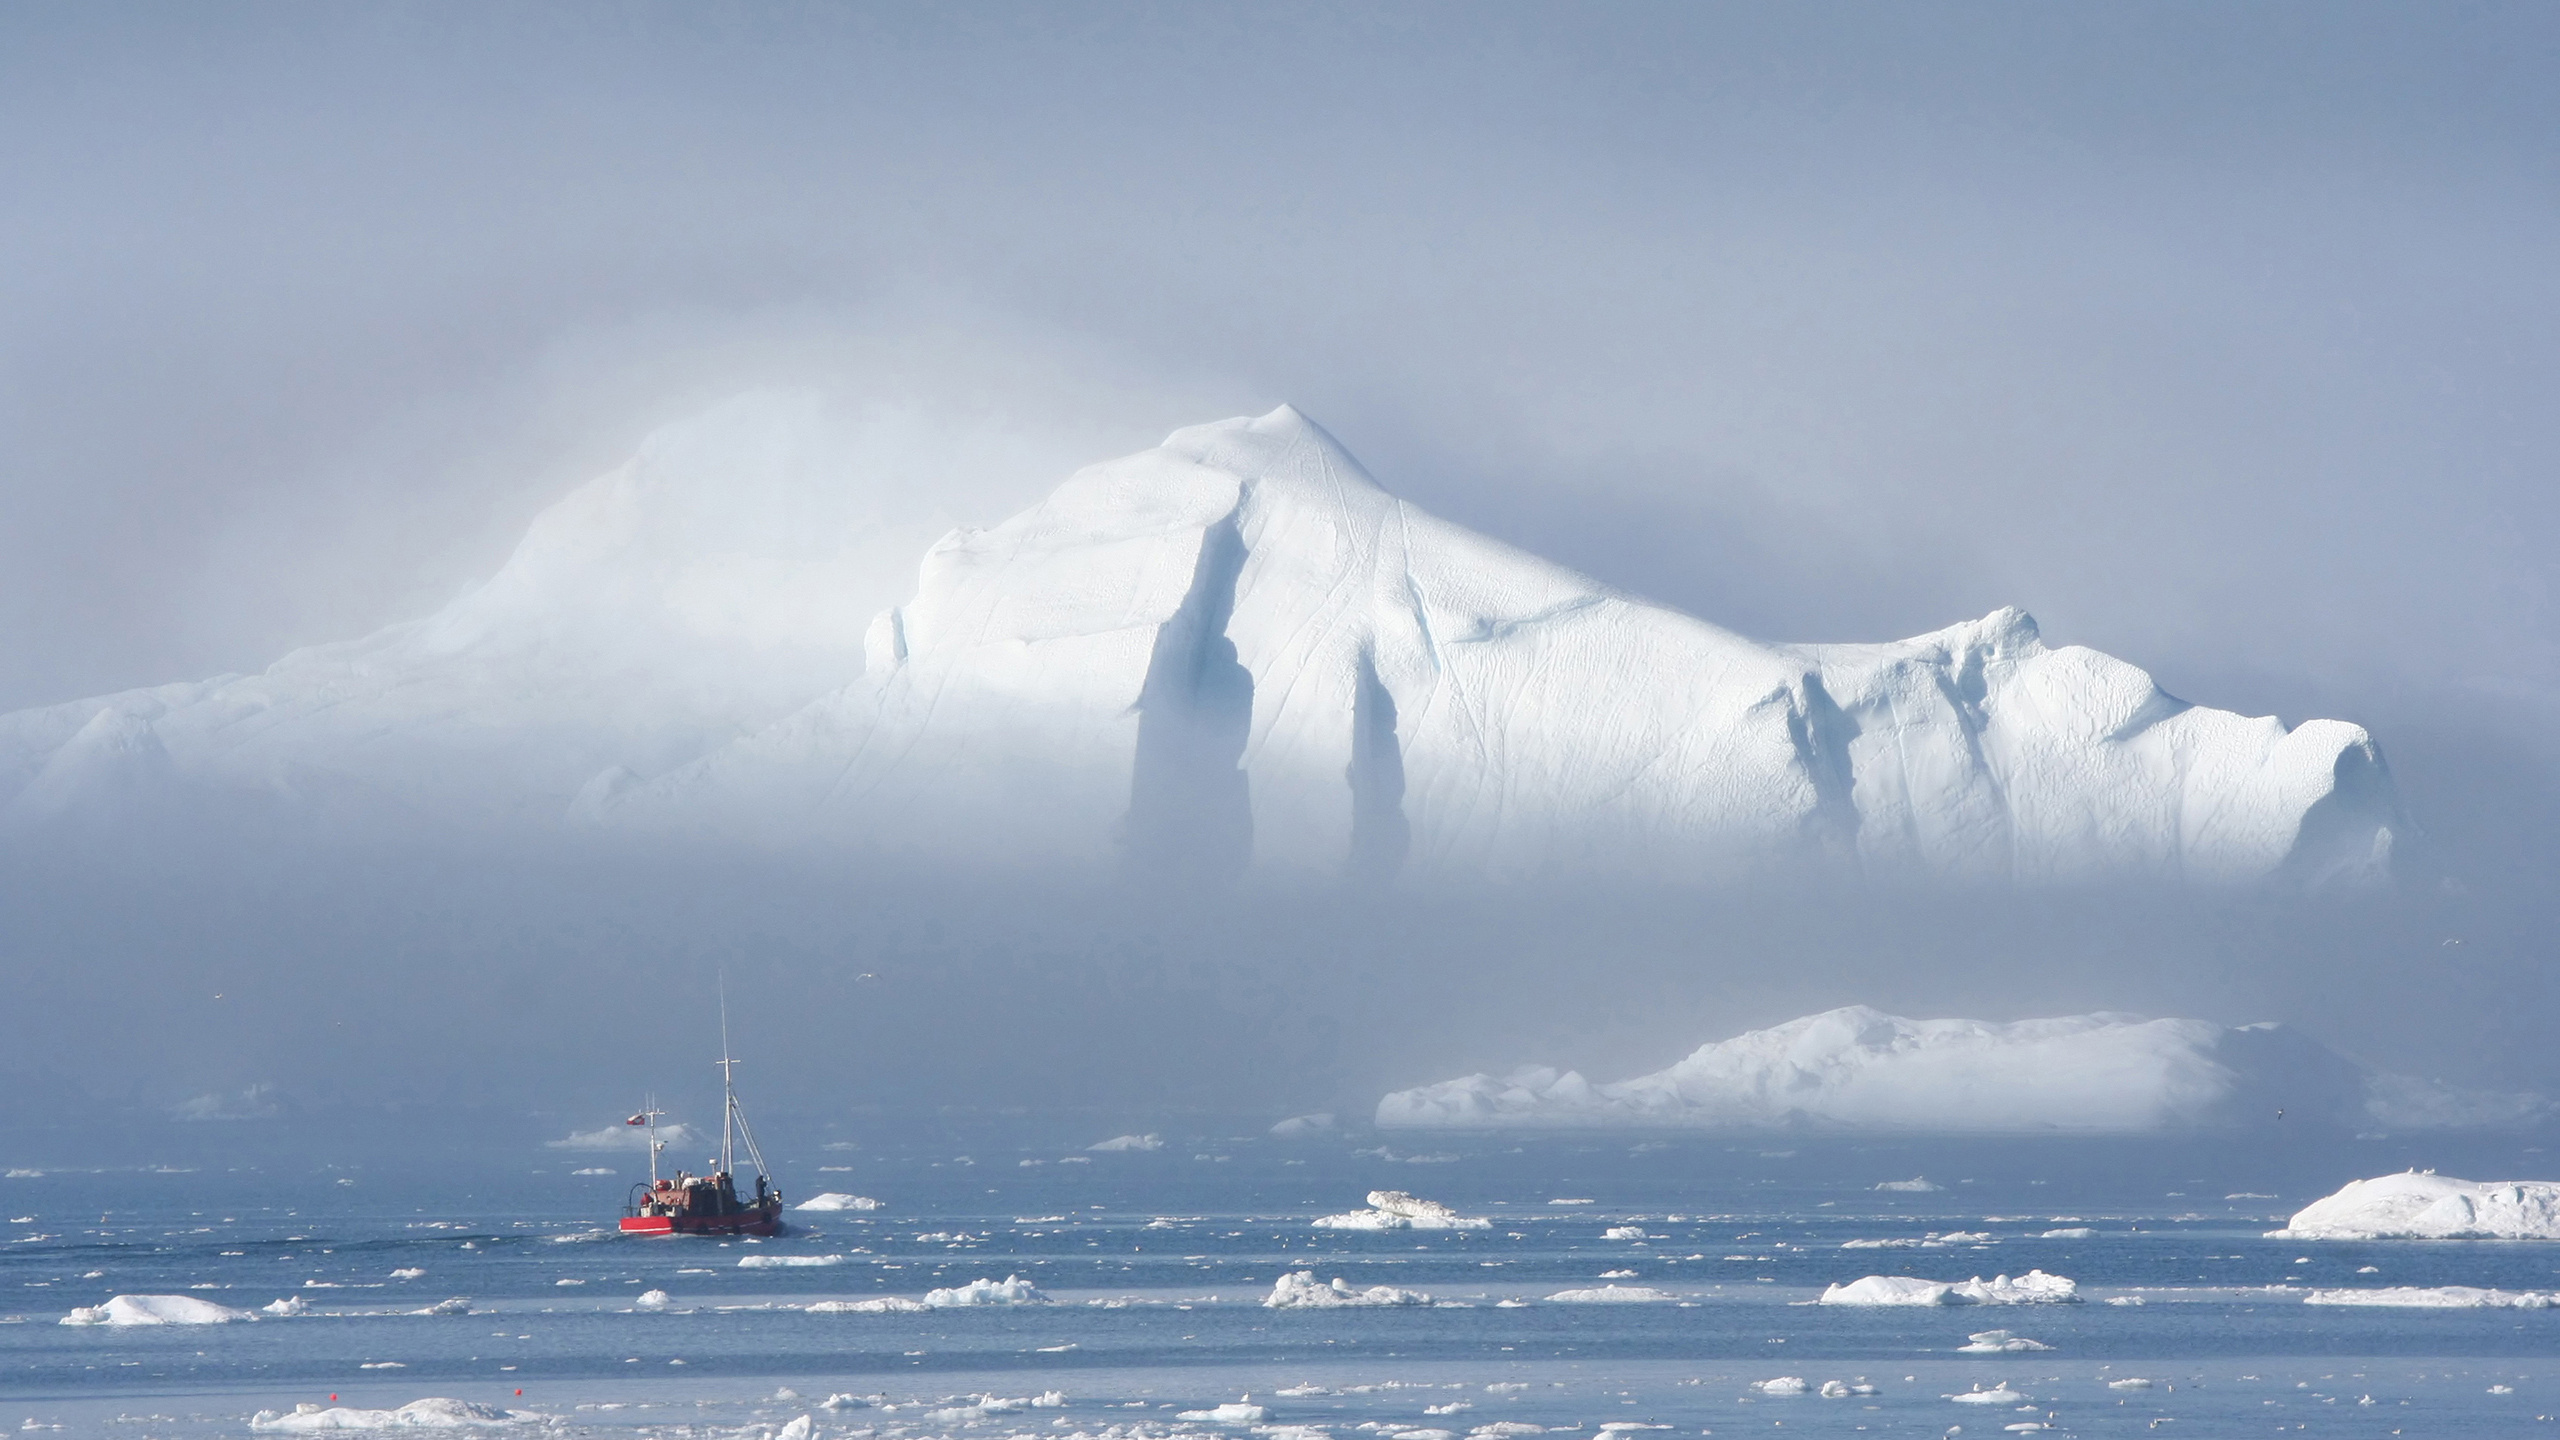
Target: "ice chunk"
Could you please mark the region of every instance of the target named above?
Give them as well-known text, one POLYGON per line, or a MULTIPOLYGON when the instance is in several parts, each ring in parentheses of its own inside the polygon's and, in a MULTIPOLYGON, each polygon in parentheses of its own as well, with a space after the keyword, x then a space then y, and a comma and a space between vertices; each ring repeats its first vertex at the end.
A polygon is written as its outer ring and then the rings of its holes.
POLYGON ((1778 1377, 1752 1383, 1750 1388, 1765 1395, 1778 1396, 1798 1396, 1806 1394, 1811 1388, 1806 1379, 1799 1377, 1778 1377))
POLYGON ((873 1211, 882 1208, 882 1202, 875 1198, 828 1191, 800 1202, 792 1208, 799 1210, 823 1212, 834 1211, 873 1211))
POLYGON ((1263 1406, 1239 1402, 1228 1402, 1209 1409, 1180 1411, 1176 1417, 1184 1421, 1228 1424, 1259 1424, 1268 1419, 1268 1410, 1263 1406))
POLYGON ((1610 1227, 1605 1230, 1602 1239, 1634 1241, 1650 1238, 1641 1226, 1632 1225, 1610 1227))
MULTIPOLYGON (((2363 1115, 2366 1075, 2356 1064, 2283 1027, 2098 1013, 2001 1023, 1962 1019, 1910 1019, 1852 1005, 1708 1044, 1664 1070, 1611 1083, 1593 1083, 1578 1073, 1531 1065, 1501 1078, 1479 1074, 1389 1094, 1376 1107, 1379 1127, 1462 1129, 1590 1127, 1711 1129, 1793 1127, 1931 1133, 2144 1133, 2262 1123, 2278 1110, 2348 1122, 2363 1115)), ((1881 1183, 1878 1190, 1926 1193, 1936 1185, 1919 1178, 1881 1183)))
POLYGON ((634 1302, 637 1308, 651 1310, 661 1310, 671 1306, 671 1297, 665 1290, 653 1288, 643 1292, 634 1302))
POLYGON ((291 1317, 303 1314, 307 1307, 304 1297, 298 1295, 281 1298, 261 1308, 263 1314, 278 1317, 291 1317))
POLYGON ((1549 1302, 1574 1304, 1611 1303, 1639 1303, 1669 1301, 1677 1298, 1674 1294, 1651 1287, 1610 1284, 1598 1287, 1570 1289, 1554 1293, 1546 1297, 1549 1302))
POLYGON ((1994 1329, 1970 1334, 1966 1345, 1957 1347, 1959 1353, 1988 1354, 2051 1350, 2050 1345, 2015 1335, 2011 1331, 1994 1329))
POLYGON ((901 1296, 882 1296, 850 1301, 822 1301, 806 1305, 805 1312, 813 1314, 866 1314, 923 1312, 934 1308, 921 1301, 901 1296))
POLYGON ((923 1298, 925 1306, 934 1308, 983 1305, 1050 1304, 1052 1299, 1029 1281, 1010 1275, 1002 1282, 981 1278, 962 1286, 929 1290, 923 1298))
POLYGON ((1978 1277, 1959 1282, 1940 1282, 1910 1277, 1871 1275, 1850 1283, 1830 1285, 1819 1299, 1820 1304, 1872 1306, 1939 1306, 1984 1304, 2077 1303, 2076 1282, 2033 1269, 2013 1279, 2004 1274, 1986 1283, 1978 1277))
POLYGON ((742 1256, 736 1263, 737 1268, 801 1268, 835 1266, 845 1263, 847 1257, 842 1254, 791 1254, 783 1255, 758 1253, 742 1256))
POLYGON ((471 1312, 472 1303, 469 1297, 453 1297, 410 1313, 427 1316, 455 1316, 466 1315, 471 1312))
POLYGON ((2306 1295, 2304 1303, 2312 1305, 2447 1309, 2500 1308, 2541 1309, 2560 1307, 2560 1295, 2552 1292, 2512 1291, 2461 1286, 2314 1289, 2306 1295))
POLYGON ((422 1268, 418 1267, 401 1267, 390 1272, 390 1277, 399 1280, 412 1280, 424 1277, 427 1272, 422 1268))
POLYGON ((2041 1233, 2037 1238, 2082 1240, 2094 1238, 2097 1232, 2093 1228, 2085 1227, 2068 1227, 2048 1230, 2041 1233))
POLYGON ((1400 1229, 1489 1229, 1490 1219, 1462 1216, 1448 1206, 1417 1198, 1396 1190, 1371 1191, 1367 1197, 1369 1209, 1322 1217, 1310 1223, 1317 1228, 1378 1231, 1400 1229))
POLYGON ((2285 1229, 2268 1233, 2275 1238, 2342 1240, 2413 1238, 2560 1239, 2560 1182, 2540 1181, 2474 1182, 2414 1171, 2352 1182, 2295 1214, 2285 1229))
POLYGON ((1426 1293, 1382 1285, 1360 1289, 1337 1277, 1329 1283, 1317 1283, 1311 1270, 1282 1274, 1263 1303, 1268 1308, 1313 1308, 1418 1306, 1432 1304, 1432 1297, 1426 1293))
POLYGON ((2153 1388, 2153 1380, 2141 1377, 2127 1377, 2108 1381, 2107 1388, 2117 1391, 2135 1391, 2153 1388))
POLYGON ((426 1398, 389 1410, 301 1404, 291 1413, 261 1410, 249 1422, 253 1432, 313 1433, 415 1429, 459 1429, 504 1427, 520 1423, 530 1417, 450 1398, 426 1398))
POLYGON ((1142 1134, 1125 1134, 1090 1145, 1087 1150, 1095 1152, 1150 1152, 1162 1149, 1164 1142, 1159 1135, 1152 1133, 1142 1134))
POLYGON ((1983 1405, 2023 1403, 2030 1397, 2009 1387, 2003 1380, 1990 1390, 1982 1390, 1978 1384, 1968 1392, 1948 1395, 1941 1397, 1959 1403, 1983 1405))
POLYGON ((1303 1138, 1332 1132, 1335 1128, 1335 1116, 1330 1112, 1320 1112, 1291 1117, 1280 1121, 1270 1127, 1269 1134, 1281 1138, 1303 1138))
POLYGON ((255 1312, 228 1307, 190 1296, 158 1295, 116 1295, 102 1306, 76 1308, 59 1323, 67 1325, 88 1325, 139 1326, 223 1324, 257 1319, 255 1312))
POLYGON ((1929 1181, 1924 1177, 1916 1177, 1912 1179, 1880 1182, 1873 1187, 1876 1191, 1889 1192, 1928 1193, 1940 1191, 1943 1187, 1929 1181))

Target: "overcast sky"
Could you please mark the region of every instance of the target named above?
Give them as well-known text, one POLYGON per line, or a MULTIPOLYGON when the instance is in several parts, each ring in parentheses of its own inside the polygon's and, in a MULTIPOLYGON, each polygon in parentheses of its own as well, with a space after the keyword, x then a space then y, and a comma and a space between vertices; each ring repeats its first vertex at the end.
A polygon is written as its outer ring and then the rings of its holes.
POLYGON ((2560 618, 2552 594, 2560 302, 2560 9, 2531 5, 750 6, 746 5, 6 5, 0 27, 0 708, 266 664, 285 649, 424 612, 496 564, 528 516, 669 417, 751 384, 893 382, 990 396, 1059 466, 1149 444, 1171 426, 1293 401, 1336 431, 1389 487, 1460 521, 1769 639, 1886 638, 2021 603, 2058 639, 2124 654, 2194 700, 2370 723, 2406 771, 2475 729, 2549 773, 2525 738, 2560 713, 2560 618))

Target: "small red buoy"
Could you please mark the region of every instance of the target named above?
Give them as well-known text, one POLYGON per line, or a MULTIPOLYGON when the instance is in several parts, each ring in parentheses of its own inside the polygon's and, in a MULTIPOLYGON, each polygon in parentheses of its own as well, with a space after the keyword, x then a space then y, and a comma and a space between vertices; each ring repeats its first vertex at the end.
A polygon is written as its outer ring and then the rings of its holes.
POLYGON ((523 1393, 520 1387, 513 1391, 515 1395, 520 1397, 523 1393))
POLYGON ((339 1399, 338 1394, 332 1393, 329 1397, 330 1401, 335 1402, 339 1399))

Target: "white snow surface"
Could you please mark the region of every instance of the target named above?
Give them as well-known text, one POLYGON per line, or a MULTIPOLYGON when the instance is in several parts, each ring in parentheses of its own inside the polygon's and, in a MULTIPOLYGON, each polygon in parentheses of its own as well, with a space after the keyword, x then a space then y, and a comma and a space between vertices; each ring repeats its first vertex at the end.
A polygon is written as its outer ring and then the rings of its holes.
POLYGON ((1312 1271, 1283 1273, 1263 1302, 1266 1308, 1406 1307, 1431 1304, 1432 1297, 1427 1293, 1383 1285, 1358 1288, 1339 1278, 1326 1283, 1316 1281, 1312 1271))
POLYGON ((2560 1181, 2471 1182, 2429 1172, 2408 1172, 2355 1181, 2298 1212, 2283 1230, 2268 1233, 2275 1238, 2357 1240, 2388 1238, 2560 1239, 2560 1181))
MULTIPOLYGON (((1479 1074, 1388 1094, 1378 1104, 1374 1120, 1382 1128, 1550 1128, 1583 1127, 1749 1128, 1806 1125, 1839 1129, 1944 1133, 2148 1132, 2214 1126, 2271 1115, 2280 1106, 2302 1116, 2351 1119, 2364 1114, 2364 1077, 2354 1064, 2284 1027, 2098 1013, 2003 1023, 1961 1019, 1914 1020, 1852 1005, 1706 1045, 1666 1069, 1619 1082, 1594 1084, 1578 1073, 1531 1065, 1502 1078, 1479 1074)), ((1918 1190, 1922 1182, 1887 1182, 1878 1189, 1918 1190)))
POLYGON ((253 1432, 313 1433, 424 1429, 459 1429, 504 1427, 519 1423, 524 1418, 509 1412, 450 1398, 426 1398, 388 1410, 301 1403, 294 1412, 259 1411, 249 1422, 253 1432))
POLYGON ((1490 1229, 1490 1219, 1463 1216, 1444 1204, 1416 1198, 1402 1191, 1383 1190, 1368 1193, 1368 1209, 1320 1217, 1309 1223, 1316 1228, 1375 1231, 1403 1229, 1490 1229))
POLYGON ((826 1192, 800 1202, 791 1208, 804 1211, 873 1211, 882 1208, 882 1202, 877 1199, 838 1192, 826 1192))
POLYGON ((1852 1282, 1829 1286, 1817 1302, 1825 1305, 1902 1306, 2003 1305, 2079 1302, 2075 1281, 2036 1270, 2012 1278, 2004 1274, 1986 1283, 1977 1276, 1961 1282, 1941 1282, 1902 1276, 1871 1275, 1852 1282))
POLYGON ((191 1296, 165 1295, 116 1295, 101 1306, 76 1308, 59 1323, 67 1325, 93 1325, 136 1326, 221 1324, 255 1320, 258 1316, 253 1311, 228 1307, 191 1296))
POLYGON ((2041 883, 2119 876, 2209 884, 2380 877, 2402 820, 2387 773, 2365 731, 2340 721, 2249 718, 2175 700, 2132 664, 2044 639, 2016 609, 1888 644, 1788 645, 1753 641, 1441 521, 1385 492, 1324 430, 1292 409, 1179 430, 1158 448, 1081 470, 1041 503, 989 529, 956 529, 926 551, 906 602, 876 610, 896 573, 879 507, 901 476, 846 476, 810 403, 752 396, 654 435, 631 461, 543 511, 498 573, 433 616, 291 653, 261 673, 170 684, 0 716, 0 830, 146 823, 199 800, 281 809, 324 825, 395 815, 543 831, 585 825, 746 847, 844 846, 956 858, 1121 863, 1134 854, 1205 870, 1486 880, 1564 871, 1688 883, 1809 861, 1868 871, 2041 883))

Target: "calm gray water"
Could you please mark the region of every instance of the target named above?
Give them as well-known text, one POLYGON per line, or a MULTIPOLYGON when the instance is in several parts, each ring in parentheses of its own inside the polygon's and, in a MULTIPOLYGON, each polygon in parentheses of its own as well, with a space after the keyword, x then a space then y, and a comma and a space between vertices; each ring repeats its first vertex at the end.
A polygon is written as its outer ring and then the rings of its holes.
POLYGON ((271 1425, 366 1424, 365 1412, 442 1396, 516 1417, 489 1432, 556 1435, 1067 1436, 1454 1440, 1666 1426, 1670 1434, 2133 1434, 2510 1435, 2539 1433, 2560 1410, 2560 1310, 2355 1310, 2303 1304, 2309 1288, 2455 1285, 2560 1290, 2560 1245, 2477 1243, 2321 1244, 2263 1239, 2295 1208, 2347 1179, 2423 1163, 2486 1180, 2560 1174, 2529 1139, 2377 1142, 2317 1135, 2198 1144, 1436 1139, 1367 1135, 1298 1141, 1167 1124, 1157 1151, 1085 1152, 1103 1134, 1022 1119, 895 1141, 779 1126, 772 1142, 786 1193, 877 1196, 881 1210, 801 1215, 796 1233, 772 1241, 626 1240, 611 1230, 638 1156, 507 1147, 464 1170, 382 1157, 316 1165, 275 1144, 236 1166, 209 1151, 160 1168, 51 1169, 37 1156, 0 1184, 0 1423, 42 1433, 188 1437, 255 1434, 260 1412, 341 1411, 271 1425), (2075 1279, 2084 1304, 1860 1310, 1812 1305, 1824 1286, 1874 1273, 1957 1280, 2036 1269, 2075 1279), (302 1314, 220 1325, 72 1326, 61 1318, 116 1295, 182 1295, 248 1310, 299 1297, 302 1314), (1311 1229, 1314 1216, 1357 1208, 1370 1188, 1400 1188, 1491 1219, 1489 1230, 1352 1232, 1311 1229), (809 1313, 810 1303, 901 1296, 1015 1276, 1049 1301, 882 1313, 809 1313), (1429 1306, 1274 1311, 1261 1303, 1284 1273, 1428 1293, 1429 1306), (1549 1296, 1613 1283, 1667 1293, 1652 1303, 1566 1304, 1549 1296), (1986 1356, 1957 1353, 1971 1334, 1998 1328, 2050 1348, 1986 1356), (2018 1397, 1984 1405, 1946 1397, 2005 1383, 2018 1397), (1948 1244, 1844 1248, 1955 1232, 1948 1244), (1875 1190, 1923 1174, 1938 1190, 1875 1190), (1193 1418, 1232 1402, 1264 1412, 1193 1418), (1792 1376, 1802 1396, 1754 1388, 1792 1376), (414 1314, 461 1298, 467 1314, 414 1314))

